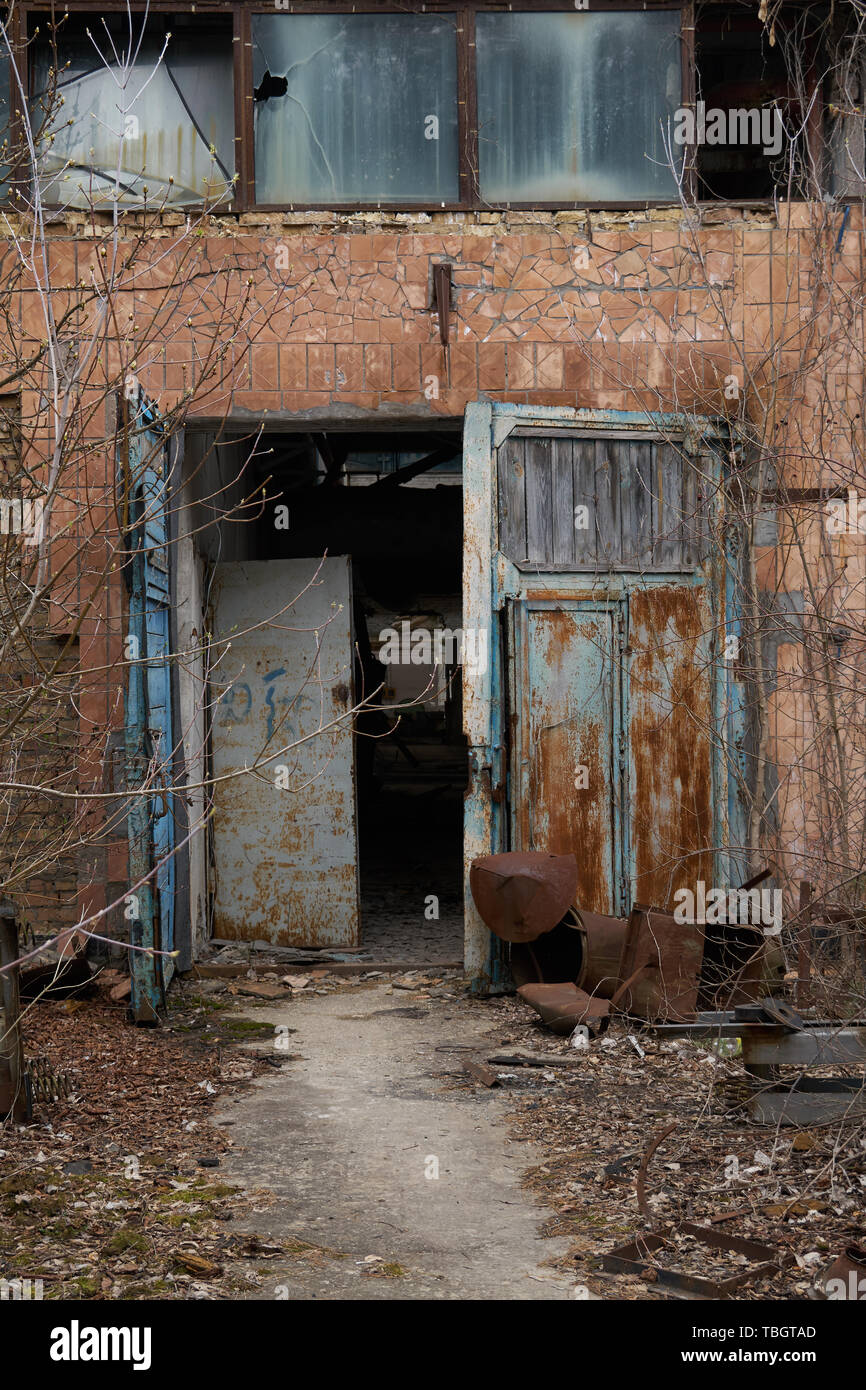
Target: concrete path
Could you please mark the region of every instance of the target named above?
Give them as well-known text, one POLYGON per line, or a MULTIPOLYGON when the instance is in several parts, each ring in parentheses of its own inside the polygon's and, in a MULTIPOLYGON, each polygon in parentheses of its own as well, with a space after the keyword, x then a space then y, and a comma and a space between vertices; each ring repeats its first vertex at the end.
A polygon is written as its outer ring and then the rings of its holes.
POLYGON ((278 1201, 263 1205, 244 1226, 296 1251, 269 1262, 255 1299, 535 1300, 572 1298, 573 1280, 543 1264, 564 1250, 564 1242, 539 1238, 538 1229, 547 1214, 520 1187, 521 1175, 540 1158, 527 1143, 510 1142, 504 1116, 513 1101, 505 1088, 457 1090, 465 1078, 451 1075, 472 1052, 451 1050, 456 1045, 477 1044, 479 1057, 503 1031, 485 1005, 461 998, 418 1001, 379 982, 373 987, 288 1001, 250 1016, 298 1030, 287 1035, 289 1053, 302 1054, 217 1111, 216 1124, 228 1123, 235 1147, 222 1158, 221 1177, 273 1190, 278 1201))

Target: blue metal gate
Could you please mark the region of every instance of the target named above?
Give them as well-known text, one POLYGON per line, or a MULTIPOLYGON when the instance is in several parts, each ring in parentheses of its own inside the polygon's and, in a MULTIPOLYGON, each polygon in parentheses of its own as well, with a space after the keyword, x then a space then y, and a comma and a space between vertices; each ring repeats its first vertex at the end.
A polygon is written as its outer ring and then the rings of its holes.
POLYGON ((131 952, 131 1010, 139 1022, 155 1022, 174 967, 172 957, 160 953, 174 950, 175 830, 172 784, 174 741, 172 735, 169 552, 167 501, 169 475, 167 438, 157 410, 136 387, 133 398, 124 401, 124 428, 121 435, 121 479, 129 561, 126 572, 129 592, 128 625, 125 649, 128 673, 125 708, 126 786, 130 796, 127 818, 129 851, 131 944, 145 949, 131 952))

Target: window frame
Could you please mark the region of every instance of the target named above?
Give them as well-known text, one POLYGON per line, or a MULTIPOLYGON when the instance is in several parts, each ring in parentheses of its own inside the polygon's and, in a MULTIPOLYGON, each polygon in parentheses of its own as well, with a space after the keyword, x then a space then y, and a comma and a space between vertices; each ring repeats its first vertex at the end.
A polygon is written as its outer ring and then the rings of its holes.
MULTIPOLYGON (((674 206, 679 202, 676 195, 660 199, 483 201, 479 185, 477 110, 477 78, 475 68, 475 19, 477 12, 576 12, 575 0, 519 0, 509 5, 500 0, 427 0, 404 0, 360 0, 355 5, 341 0, 290 0, 282 6, 257 0, 237 0, 225 5, 212 0, 175 3, 171 0, 150 0, 149 11, 152 15, 186 13, 206 25, 209 18, 232 18, 234 108, 235 192, 231 201, 220 204, 218 214, 330 212, 351 219, 352 213, 410 214, 601 210, 622 211, 674 206), (457 35, 458 169, 459 195, 457 201, 290 202, 272 203, 256 202, 252 41, 252 16, 281 14, 396 13, 455 14, 457 35)), ((681 11, 680 44, 683 107, 695 106, 695 0, 589 0, 592 12, 681 11)), ((14 10, 22 37, 33 25, 57 15, 57 6, 49 0, 30 0, 14 10)), ((70 15, 126 13, 128 0, 104 0, 97 10, 92 0, 66 0, 62 10, 70 15)), ((683 192, 690 201, 694 201, 696 146, 684 146, 683 192)), ((773 207, 773 198, 701 200, 700 206, 773 207)), ((145 13, 141 0, 130 0, 128 7, 135 15, 145 13)))
MULTIPOLYGON (((55 3, 41 3, 24 3, 14 9, 16 50, 25 55, 26 67, 24 85, 28 102, 34 90, 34 47, 31 34, 34 26, 79 17, 126 16, 128 9, 134 15, 168 15, 181 13, 195 17, 193 28, 206 23, 209 17, 221 19, 224 23, 241 6, 210 3, 168 3, 164 0, 153 0, 146 5, 137 0, 106 0, 96 9, 90 0, 66 0, 61 11, 55 3)), ((240 149, 238 117, 238 72, 236 43, 237 19, 235 14, 232 25, 232 75, 234 98, 233 141, 236 173, 240 173, 237 162, 240 149)), ((28 197, 33 194, 31 172, 19 165, 14 172, 9 184, 27 188, 28 197)), ((220 215, 231 215, 240 212, 236 196, 211 205, 210 210, 220 215)), ((185 215, 193 215, 204 210, 204 204, 166 204, 162 210, 167 213, 182 211, 185 215)), ((139 206, 120 203, 118 209, 119 216, 139 214, 142 210, 139 206)), ((51 204, 46 201, 43 206, 48 210, 64 210, 64 204, 51 204)), ((96 216, 106 212, 112 204, 92 209, 96 216)), ((14 122, 16 135, 20 140, 22 126, 20 120, 14 122)), ((81 212, 81 208, 69 206, 69 212, 81 212)))
MULTIPOLYGON (((407 13, 456 14, 457 52, 458 153, 458 201, 318 203, 256 203, 255 198, 254 104, 252 94, 252 15, 259 14, 273 15, 276 6, 255 1, 234 7, 241 17, 241 48, 249 66, 240 130, 247 155, 244 187, 238 179, 239 211, 272 212, 319 210, 345 214, 352 212, 440 212, 563 211, 590 208, 617 210, 672 205, 676 198, 605 201, 485 201, 480 193, 478 140, 477 77, 475 61, 475 17, 477 12, 576 12, 574 0, 521 0, 507 6, 494 0, 431 0, 430 4, 414 0, 401 4, 386 0, 376 3, 323 3, 319 0, 291 0, 278 14, 407 13)), ((691 0, 592 0, 592 12, 642 11, 681 11, 680 44, 683 106, 693 99, 694 18, 691 0)), ((686 157, 687 170, 691 168, 691 157, 686 157)))

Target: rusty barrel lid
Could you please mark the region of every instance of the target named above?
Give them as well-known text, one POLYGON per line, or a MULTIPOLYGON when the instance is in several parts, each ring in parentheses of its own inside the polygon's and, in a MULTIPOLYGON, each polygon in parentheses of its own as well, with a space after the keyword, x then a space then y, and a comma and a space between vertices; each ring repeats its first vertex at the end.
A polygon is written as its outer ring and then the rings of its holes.
POLYGON ((554 928, 573 901, 578 882, 578 868, 573 855, 558 855, 537 852, 514 852, 476 858, 470 865, 470 887, 476 907, 487 927, 500 938, 512 942, 530 942, 554 928))

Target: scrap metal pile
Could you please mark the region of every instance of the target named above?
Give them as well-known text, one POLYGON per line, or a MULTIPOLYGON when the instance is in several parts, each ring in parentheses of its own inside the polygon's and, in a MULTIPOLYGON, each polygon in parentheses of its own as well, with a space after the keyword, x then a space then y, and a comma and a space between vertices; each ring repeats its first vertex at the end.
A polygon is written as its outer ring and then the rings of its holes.
POLYGON ((636 903, 627 919, 582 910, 575 902, 579 871, 574 856, 527 852, 503 854, 474 859, 470 872, 470 886, 478 912, 492 933, 513 944, 511 967, 520 995, 555 1033, 569 1033, 583 1023, 593 1034, 604 1030, 613 1011, 655 1023, 693 1021, 699 1010, 722 1010, 749 1003, 772 991, 782 979, 784 964, 779 947, 752 924, 718 925, 681 923, 662 908, 636 903))
MULTIPOLYGON (((553 1032, 563 1035, 586 1029, 586 1036, 603 1034, 614 1012, 644 1022, 660 1035, 733 1040, 754 1087, 749 1113, 758 1123, 792 1125, 866 1115, 866 1024, 856 1020, 845 1025, 815 1018, 804 1019, 774 994, 782 983, 785 961, 777 940, 750 923, 716 924, 682 922, 661 908, 636 903, 627 919, 587 912, 574 903, 579 871, 573 856, 534 852, 501 854, 474 860, 469 879, 476 907, 491 932, 512 944, 511 966, 519 995, 553 1032), (829 1066, 856 1071, 854 1075, 809 1075, 829 1066), (785 1081, 779 1069, 796 1068, 797 1074, 785 1081)), ((765 874, 737 891, 747 893, 765 874)))

